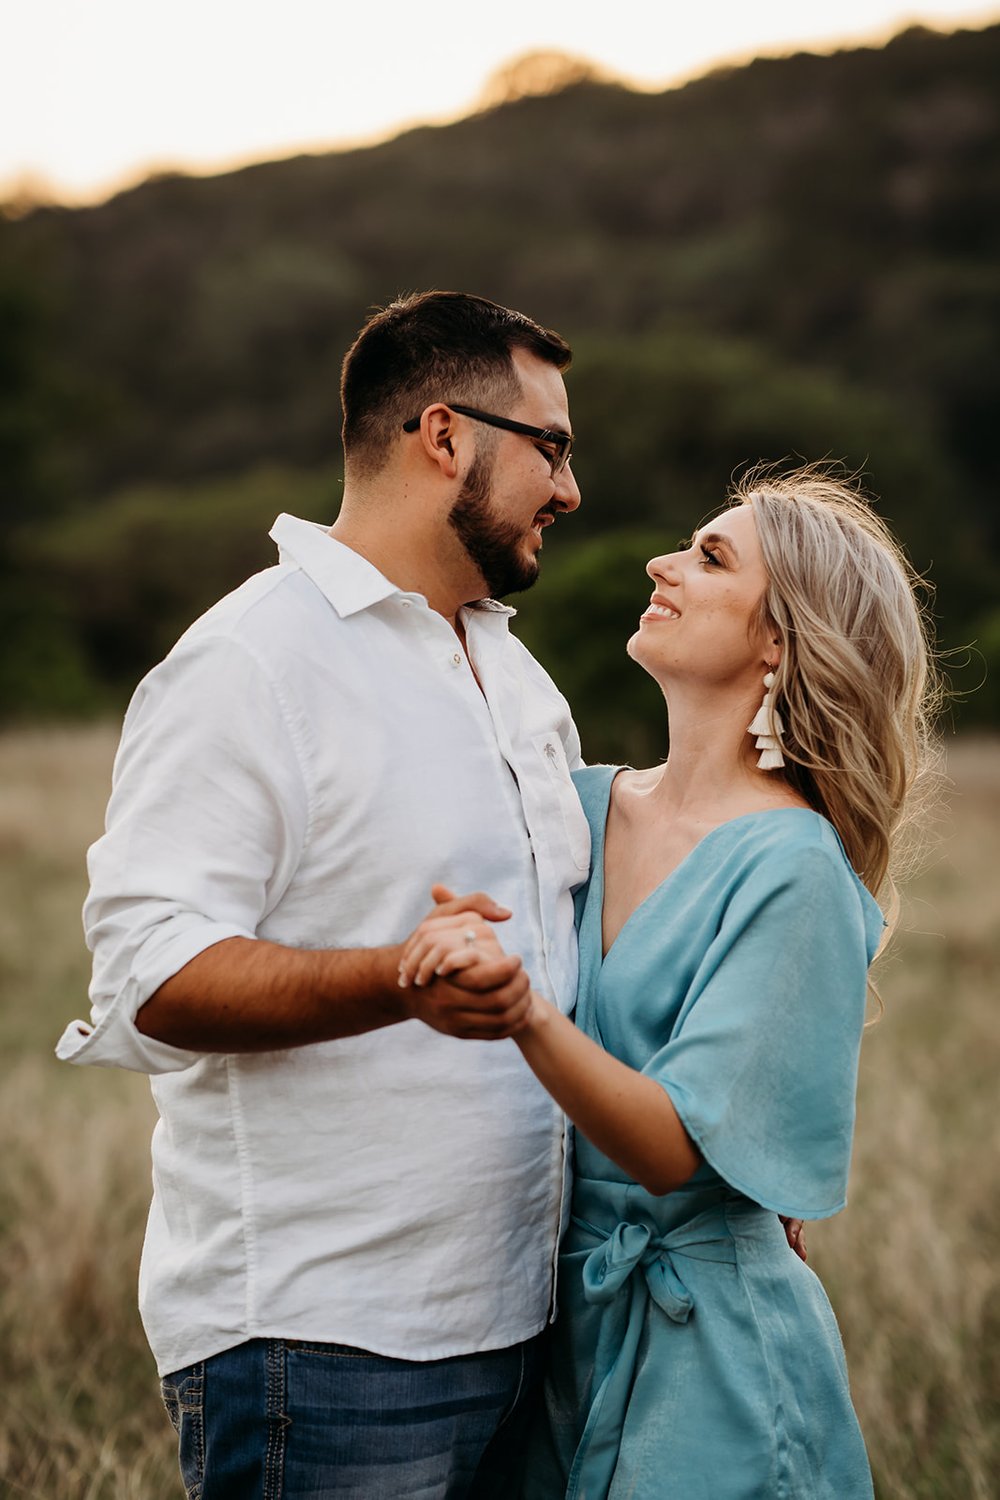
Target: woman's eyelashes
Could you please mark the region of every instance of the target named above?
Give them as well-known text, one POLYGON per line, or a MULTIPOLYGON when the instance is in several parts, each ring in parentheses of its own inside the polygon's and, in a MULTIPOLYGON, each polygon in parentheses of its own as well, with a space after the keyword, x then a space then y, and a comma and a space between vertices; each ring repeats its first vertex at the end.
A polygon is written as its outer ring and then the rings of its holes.
MULTIPOLYGON (((725 567, 725 563, 719 554, 710 547, 699 543, 699 549, 703 556, 698 561, 699 566, 725 567)), ((680 539, 677 543, 676 552, 684 552, 692 550, 695 545, 694 537, 680 539)))

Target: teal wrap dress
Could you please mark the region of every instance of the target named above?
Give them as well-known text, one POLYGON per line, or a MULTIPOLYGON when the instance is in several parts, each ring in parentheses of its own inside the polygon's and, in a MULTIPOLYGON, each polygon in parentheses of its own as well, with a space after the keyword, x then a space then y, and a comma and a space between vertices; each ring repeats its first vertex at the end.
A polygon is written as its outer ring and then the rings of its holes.
POLYGON ((811 810, 792 808, 746 814, 712 830, 634 912, 602 959, 603 854, 606 818, 616 767, 596 766, 574 777, 594 834, 592 876, 577 898, 581 974, 576 1024, 613 1055, 662 1084, 704 1160, 685 1187, 662 1197, 650 1195, 577 1132, 572 1216, 560 1255, 559 1302, 542 1413, 527 1452, 524 1500, 871 1500, 873 1490, 865 1449, 850 1397, 839 1331, 822 1285, 787 1245, 777 1214, 809 1219, 831 1216, 844 1206, 868 970, 884 926, 880 909, 850 867, 833 825, 811 810))

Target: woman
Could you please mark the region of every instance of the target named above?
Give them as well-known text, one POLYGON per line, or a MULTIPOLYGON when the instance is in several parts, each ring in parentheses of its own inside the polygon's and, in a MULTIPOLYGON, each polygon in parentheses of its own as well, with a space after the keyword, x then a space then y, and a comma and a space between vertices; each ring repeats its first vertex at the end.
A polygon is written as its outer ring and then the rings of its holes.
MULTIPOLYGON (((671 739, 666 764, 644 771, 596 766, 576 781, 594 833, 592 877, 578 898, 581 974, 575 1027, 534 992, 516 1039, 527 1062, 576 1124, 576 1170, 571 1223, 561 1250, 558 1319, 546 1387, 545 1414, 528 1456, 527 1498, 745 1500, 755 1497, 871 1497, 871 1475, 850 1398, 839 1333, 819 1281, 789 1250, 777 1215, 823 1219, 844 1206, 868 968, 882 937, 889 860, 923 756, 929 656, 909 569, 884 527, 848 488, 813 468, 781 477, 750 476, 687 549, 651 560, 652 598, 627 649, 664 691, 671 739)), ((410 941, 405 972, 421 981, 496 956, 496 940, 479 917, 429 919, 410 941)))

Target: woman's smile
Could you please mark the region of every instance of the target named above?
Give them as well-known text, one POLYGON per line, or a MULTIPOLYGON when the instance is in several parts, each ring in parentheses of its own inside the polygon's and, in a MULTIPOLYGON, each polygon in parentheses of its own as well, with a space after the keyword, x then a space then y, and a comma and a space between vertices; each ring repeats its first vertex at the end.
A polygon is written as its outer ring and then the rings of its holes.
POLYGON ((680 618, 680 613, 670 605, 658 599, 654 596, 640 619, 640 623, 644 620, 672 620, 680 618))

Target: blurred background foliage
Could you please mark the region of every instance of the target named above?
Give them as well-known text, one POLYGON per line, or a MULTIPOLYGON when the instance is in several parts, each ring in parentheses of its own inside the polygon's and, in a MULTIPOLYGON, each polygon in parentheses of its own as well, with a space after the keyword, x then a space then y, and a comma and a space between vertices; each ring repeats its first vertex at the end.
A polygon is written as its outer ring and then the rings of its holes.
POLYGON ((100 712, 120 705, 139 676, 207 604, 275 556, 265 533, 279 510, 332 521, 339 491, 339 360, 368 310, 404 290, 436 286, 469 289, 521 308, 567 335, 577 352, 569 382, 584 508, 547 540, 544 586, 520 601, 519 629, 572 698, 589 756, 655 756, 662 741, 661 704, 622 654, 646 594, 644 559, 673 544, 723 499, 732 472, 759 459, 835 457, 859 473, 936 589, 939 638, 951 657, 961 723, 1000 723, 1000 540, 994 436, 1000 377, 1000 26, 946 36, 911 28, 883 48, 754 62, 658 95, 641 94, 573 65, 550 67, 548 93, 521 92, 509 69, 480 112, 449 127, 421 128, 375 148, 268 163, 206 180, 164 175, 92 209, 10 206, 0 220, 0 712, 6 719, 100 712))

